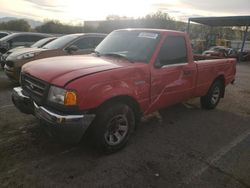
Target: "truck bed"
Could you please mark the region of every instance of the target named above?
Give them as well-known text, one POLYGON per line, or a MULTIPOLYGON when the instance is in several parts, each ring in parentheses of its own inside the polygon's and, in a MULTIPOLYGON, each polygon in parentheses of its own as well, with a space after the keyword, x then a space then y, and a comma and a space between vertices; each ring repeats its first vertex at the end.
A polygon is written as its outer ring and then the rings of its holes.
POLYGON ((195 61, 195 63, 197 67, 197 73, 198 71, 197 78, 195 96, 202 96, 206 94, 208 90, 215 78, 220 76, 224 76, 225 80, 225 85, 226 85, 234 81, 235 77, 234 77, 236 70, 235 68, 236 60, 232 58, 228 59, 223 59, 205 60, 195 61))

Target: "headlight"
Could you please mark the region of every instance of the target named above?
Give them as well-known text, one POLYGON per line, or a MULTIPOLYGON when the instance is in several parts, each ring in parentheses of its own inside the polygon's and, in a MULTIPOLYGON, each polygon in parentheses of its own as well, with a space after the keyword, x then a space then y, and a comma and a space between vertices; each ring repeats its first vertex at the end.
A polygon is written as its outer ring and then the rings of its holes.
POLYGON ((77 105, 77 95, 75 91, 69 91, 62 88, 57 87, 55 86, 51 86, 49 91, 48 98, 49 101, 52 102, 59 104, 61 104, 67 106, 72 106, 77 105))
POLYGON ((22 54, 16 57, 18 58, 15 58, 19 60, 24 59, 28 59, 33 57, 39 53, 31 52, 29 53, 22 54))

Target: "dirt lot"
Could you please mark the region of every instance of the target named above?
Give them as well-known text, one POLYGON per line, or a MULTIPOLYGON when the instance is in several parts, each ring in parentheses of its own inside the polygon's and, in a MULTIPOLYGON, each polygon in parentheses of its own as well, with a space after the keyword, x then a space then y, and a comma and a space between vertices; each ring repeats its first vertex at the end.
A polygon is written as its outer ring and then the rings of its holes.
POLYGON ((106 156, 100 154, 85 141, 77 145, 67 145, 50 140, 43 132, 34 117, 20 113, 11 103, 10 94, 13 86, 0 70, 0 187, 144 187, 194 187, 201 188, 210 187, 250 187, 250 62, 238 65, 236 83, 227 87, 225 97, 220 103, 217 109, 211 111, 201 110, 198 98, 160 111, 160 118, 155 115, 142 122, 125 149, 117 153, 106 156))

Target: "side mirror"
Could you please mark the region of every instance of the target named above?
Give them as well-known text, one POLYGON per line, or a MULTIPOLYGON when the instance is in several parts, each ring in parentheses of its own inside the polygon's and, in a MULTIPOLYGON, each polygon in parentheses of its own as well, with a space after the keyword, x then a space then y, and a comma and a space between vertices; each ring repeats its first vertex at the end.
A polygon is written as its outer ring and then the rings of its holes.
POLYGON ((70 53, 77 51, 78 51, 79 48, 77 46, 73 45, 71 46, 70 46, 66 49, 68 53, 72 54, 70 53))

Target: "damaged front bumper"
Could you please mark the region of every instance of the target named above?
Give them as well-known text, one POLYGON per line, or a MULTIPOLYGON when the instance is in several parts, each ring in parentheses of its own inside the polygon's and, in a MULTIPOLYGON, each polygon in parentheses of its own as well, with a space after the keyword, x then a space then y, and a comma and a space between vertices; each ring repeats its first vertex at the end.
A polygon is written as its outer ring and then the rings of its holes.
POLYGON ((63 141, 74 143, 80 141, 83 135, 89 126, 95 118, 95 114, 86 114, 78 115, 60 114, 52 111, 42 106, 37 105, 30 97, 24 94, 21 87, 14 87, 12 94, 12 100, 16 107, 23 113, 32 114, 40 120, 42 125, 50 136, 54 137, 63 141))

